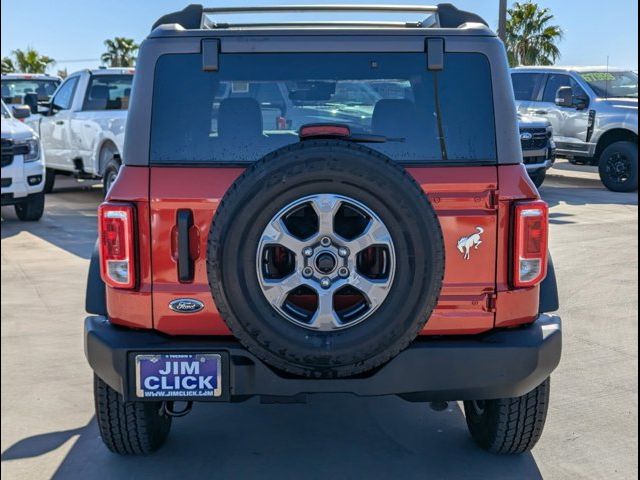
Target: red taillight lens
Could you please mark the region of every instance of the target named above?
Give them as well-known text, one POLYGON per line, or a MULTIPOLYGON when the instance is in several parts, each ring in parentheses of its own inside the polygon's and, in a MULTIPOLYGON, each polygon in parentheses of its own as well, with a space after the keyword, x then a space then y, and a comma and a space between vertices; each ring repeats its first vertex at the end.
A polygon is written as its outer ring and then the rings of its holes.
POLYGON ((103 203, 99 208, 99 233, 101 268, 101 276, 107 285, 118 288, 134 288, 136 281, 134 250, 134 220, 135 210, 134 206, 129 204, 103 203))
POLYGON ((516 203, 514 211, 514 247, 513 270, 513 287, 528 287, 538 284, 546 277, 547 271, 548 239, 548 205, 542 201, 516 203))
POLYGON ((299 130, 299 137, 302 139, 316 137, 349 137, 351 133, 349 126, 338 124, 308 124, 302 126, 299 130))

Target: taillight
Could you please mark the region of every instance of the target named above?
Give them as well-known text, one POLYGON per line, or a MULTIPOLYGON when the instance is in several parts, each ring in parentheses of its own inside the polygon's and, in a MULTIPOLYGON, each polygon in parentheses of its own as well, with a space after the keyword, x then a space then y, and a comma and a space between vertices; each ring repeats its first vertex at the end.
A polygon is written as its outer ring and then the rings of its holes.
POLYGON ((539 283, 546 277, 547 271, 548 239, 548 205, 542 201, 516 203, 514 211, 514 231, 513 286, 518 288, 534 286, 539 283))
POLYGON ((136 283, 134 236, 134 222, 135 208, 132 204, 104 203, 99 206, 99 236, 101 267, 101 277, 107 285, 118 288, 133 288, 136 283))

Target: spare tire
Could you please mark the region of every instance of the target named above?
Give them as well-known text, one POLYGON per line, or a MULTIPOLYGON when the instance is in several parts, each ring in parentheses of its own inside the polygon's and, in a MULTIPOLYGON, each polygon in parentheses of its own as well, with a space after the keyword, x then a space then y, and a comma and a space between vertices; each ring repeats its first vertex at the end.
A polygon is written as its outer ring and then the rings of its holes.
POLYGON ((252 165, 235 182, 222 199, 212 223, 209 239, 207 263, 209 282, 217 308, 232 332, 247 349, 273 367, 297 375, 321 378, 344 377, 367 371, 388 361, 413 341, 430 316, 440 293, 444 271, 444 246, 439 221, 427 197, 417 183, 403 168, 375 151, 360 145, 338 140, 308 140, 278 150, 252 165))

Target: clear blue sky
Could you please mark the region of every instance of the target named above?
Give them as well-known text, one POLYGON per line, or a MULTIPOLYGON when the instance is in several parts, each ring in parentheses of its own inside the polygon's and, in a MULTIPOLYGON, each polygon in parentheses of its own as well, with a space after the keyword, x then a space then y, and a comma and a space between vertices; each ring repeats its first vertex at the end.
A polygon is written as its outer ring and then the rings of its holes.
MULTIPOLYGON (((145 38, 153 22, 161 15, 182 8, 194 0, 1 0, 1 55, 6 56, 14 49, 32 46, 42 53, 51 56, 59 62, 49 71, 66 68, 70 72, 84 68, 96 68, 100 63, 99 58, 104 49, 103 40, 116 36, 132 37, 139 42, 145 38)), ((559 64, 604 64, 608 55, 611 65, 638 70, 638 2, 633 0, 539 0, 539 4, 552 10, 556 17, 556 22, 565 30, 565 37, 560 46, 562 54, 559 64)), ((498 16, 498 0, 450 0, 459 7, 479 13, 495 28, 498 16)), ((253 1, 225 0, 210 1, 202 0, 205 5, 233 5, 287 3, 287 0, 257 0, 253 1)), ((396 2, 389 0, 352 0, 346 3, 438 3, 425 0, 403 0, 396 2)), ((290 0, 288 3, 317 3, 325 0, 290 0)), ((339 3, 335 0, 331 0, 324 3, 339 3)))

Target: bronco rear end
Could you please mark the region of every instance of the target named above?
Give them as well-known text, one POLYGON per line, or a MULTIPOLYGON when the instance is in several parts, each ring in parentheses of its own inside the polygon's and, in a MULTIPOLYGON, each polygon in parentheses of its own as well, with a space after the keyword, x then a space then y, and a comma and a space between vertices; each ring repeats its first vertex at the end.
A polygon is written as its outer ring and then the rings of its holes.
POLYGON ((89 273, 84 349, 95 374, 96 413, 103 441, 116 453, 150 453, 165 442, 173 417, 187 413, 195 402, 234 402, 257 396, 268 402, 302 401, 312 393, 351 393, 362 396, 397 395, 411 402, 463 401, 469 430, 480 447, 497 453, 519 453, 531 449, 541 435, 548 407, 549 377, 560 360, 561 336, 556 283, 547 248, 548 210, 524 169, 510 77, 503 45, 479 17, 444 4, 437 7, 295 6, 295 14, 326 10, 418 13, 423 20, 399 24, 387 22, 218 23, 225 13, 281 12, 292 7, 204 9, 194 5, 160 19, 141 48, 127 124, 123 166, 99 213, 99 238, 89 273))

